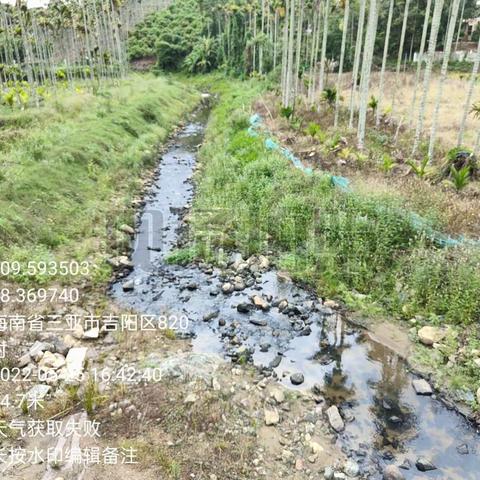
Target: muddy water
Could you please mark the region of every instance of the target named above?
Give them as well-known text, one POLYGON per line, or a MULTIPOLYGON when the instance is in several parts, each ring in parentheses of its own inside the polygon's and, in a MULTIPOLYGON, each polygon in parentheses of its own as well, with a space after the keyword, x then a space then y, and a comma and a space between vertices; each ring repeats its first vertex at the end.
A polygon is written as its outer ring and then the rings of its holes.
POLYGON ((194 350, 201 352, 215 352, 236 359, 240 351, 268 376, 273 376, 290 388, 307 389, 316 384, 328 404, 337 404, 346 420, 346 429, 336 441, 358 463, 365 478, 381 478, 382 468, 389 463, 404 464, 403 475, 408 479, 474 480, 480 478, 480 445, 478 433, 459 415, 434 398, 417 396, 411 385, 412 378, 401 359, 389 349, 371 340, 332 311, 319 305, 317 297, 291 283, 280 282, 274 271, 263 272, 253 279, 245 290, 228 295, 223 294, 220 288, 225 279, 221 271, 207 267, 184 267, 164 264, 164 257, 176 244, 182 209, 193 197, 193 188, 190 180, 194 167, 197 148, 201 142, 207 117, 207 108, 198 112, 191 121, 177 136, 160 162, 155 183, 146 199, 145 208, 141 215, 133 253, 134 270, 124 279, 112 286, 112 293, 121 303, 150 314, 167 314, 175 320, 182 315, 189 320, 181 334, 191 336, 194 350), (237 304, 249 302, 253 294, 271 295, 273 301, 286 298, 297 309, 288 315, 273 307, 266 311, 237 312, 237 304), (419 456, 425 456, 436 465, 437 471, 419 472, 414 463, 419 456), (302 372, 306 381, 298 386, 292 386, 289 374, 302 372), (124 293, 122 285, 127 278, 135 281, 135 291, 124 293))

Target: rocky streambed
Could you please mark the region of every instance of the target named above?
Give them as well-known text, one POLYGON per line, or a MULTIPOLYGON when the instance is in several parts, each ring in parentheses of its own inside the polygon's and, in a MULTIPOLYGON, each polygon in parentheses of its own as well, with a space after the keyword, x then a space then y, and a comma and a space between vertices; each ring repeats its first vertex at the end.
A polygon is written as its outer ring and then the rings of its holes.
MULTIPOLYGON (((286 274, 275 270, 271 264, 273 255, 244 258, 234 251, 218 266, 199 264, 184 266, 166 264, 165 259, 179 241, 179 232, 184 226, 183 215, 193 199, 194 189, 191 180, 208 115, 206 107, 196 113, 191 122, 179 132, 162 158, 154 181, 138 219, 131 260, 119 260, 120 276, 112 286, 112 295, 122 305, 143 313, 164 316, 178 337, 191 338, 193 351, 199 353, 217 353, 238 364, 253 364, 264 379, 281 383, 289 389, 308 392, 321 414, 314 422, 324 422, 334 436, 334 441, 349 459, 340 469, 334 459, 324 473, 324 478, 447 479, 478 479, 479 437, 474 427, 440 400, 427 382, 410 374, 405 363, 395 351, 371 338, 344 318, 335 302, 322 298, 294 284, 286 274)), ((281 421, 275 412, 265 411, 265 424, 274 428, 281 421)))

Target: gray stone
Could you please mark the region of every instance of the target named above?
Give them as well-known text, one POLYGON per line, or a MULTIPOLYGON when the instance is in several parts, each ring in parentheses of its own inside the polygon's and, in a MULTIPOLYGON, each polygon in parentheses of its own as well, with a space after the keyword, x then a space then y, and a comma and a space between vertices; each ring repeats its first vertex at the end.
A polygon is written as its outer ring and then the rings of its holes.
POLYGON ((98 327, 94 327, 84 332, 83 337, 83 339, 88 340, 98 339, 99 338, 100 330, 98 327))
POLYGON ((270 309, 270 304, 262 297, 258 295, 254 295, 252 298, 252 301, 256 308, 266 311, 270 309))
POLYGON ((288 301, 284 299, 279 302, 278 307, 279 311, 281 311, 285 310, 288 306, 288 301))
POLYGON ((331 426, 336 432, 340 432, 344 430, 345 427, 344 422, 341 416, 337 407, 333 405, 333 406, 329 407, 326 412, 328 419, 329 422, 331 426))
POLYGON ((429 326, 423 326, 418 332, 418 336, 421 343, 425 345, 430 346, 441 341, 445 337, 446 333, 445 331, 437 327, 429 326))
POLYGON ((223 284, 221 288, 223 293, 225 294, 229 294, 233 292, 234 290, 234 286, 232 283, 228 282, 227 282, 223 284))
POLYGON ((207 313, 202 317, 203 321, 207 322, 212 320, 218 316, 220 312, 218 309, 207 313))
POLYGON ((258 326, 267 326, 267 321, 264 319, 255 318, 251 318, 250 321, 251 324, 258 326))
POLYGON ((295 373, 290 376, 290 380, 293 385, 299 385, 303 383, 304 381, 304 375, 301 373, 295 373))
POLYGON ((324 479, 327 480, 332 480, 335 472, 332 466, 326 466, 324 472, 324 479))
POLYGON ((265 424, 268 426, 272 426, 278 424, 280 420, 278 411, 275 409, 269 409, 265 408, 264 411, 265 424))
POLYGON ((68 382, 74 382, 79 380, 81 375, 83 372, 84 363, 86 358, 87 348, 85 347, 75 347, 70 349, 66 358, 66 371, 65 380, 68 382))
POLYGON ((27 366, 31 361, 32 360, 28 352, 19 358, 19 359, 17 364, 19 368, 23 368, 27 366))
POLYGON ((35 400, 33 401, 43 400, 45 397, 49 392, 51 388, 50 386, 42 384, 39 384, 34 386, 27 392, 26 397, 29 400, 35 400))
POLYGON ((360 472, 360 469, 358 464, 354 461, 350 459, 346 462, 346 463, 343 469, 345 474, 349 477, 353 478, 358 476, 360 472))
POLYGON ((35 341, 35 343, 33 344, 28 352, 31 358, 38 362, 42 357, 44 352, 48 350, 53 350, 54 348, 52 344, 45 342, 35 341))
POLYGON ((277 403, 280 404, 284 402, 285 400, 285 396, 283 390, 282 390, 279 388, 274 388, 271 392, 270 394, 272 398, 274 398, 277 403))
POLYGON ((412 383, 413 387, 418 395, 432 395, 433 391, 430 385, 426 380, 422 379, 416 379, 412 381, 412 383))
POLYGON ((237 305, 237 311, 240 313, 247 313, 251 312, 254 308, 254 306, 250 303, 243 302, 237 305))
POLYGON ((469 453, 469 448, 467 444, 462 444, 458 446, 457 445, 456 449, 459 454, 464 455, 468 455, 469 453))
POLYGON ((135 287, 134 281, 135 280, 131 279, 123 283, 122 287, 123 291, 127 292, 129 291, 133 291, 135 287))
POLYGON ((390 465, 386 466, 383 472, 383 480, 405 480, 405 478, 401 471, 400 472, 399 468, 394 465, 390 465))
POLYGON ((416 462, 415 464, 418 470, 424 472, 429 471, 436 470, 437 467, 428 459, 425 457, 419 457, 416 462))
POLYGON ((129 235, 133 235, 135 234, 135 230, 130 226, 126 224, 124 224, 119 227, 120 232, 121 231, 129 235))

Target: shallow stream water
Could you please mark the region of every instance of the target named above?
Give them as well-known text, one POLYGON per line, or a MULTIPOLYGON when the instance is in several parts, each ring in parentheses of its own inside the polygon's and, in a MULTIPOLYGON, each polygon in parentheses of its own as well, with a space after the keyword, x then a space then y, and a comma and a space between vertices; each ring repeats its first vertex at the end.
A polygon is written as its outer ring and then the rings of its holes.
POLYGON ((194 193, 191 181, 198 147, 202 141, 209 110, 205 107, 197 112, 171 143, 169 149, 160 160, 157 176, 140 217, 132 259, 135 266, 131 273, 112 287, 112 294, 119 302, 149 314, 185 315, 189 323, 184 335, 192 337, 193 349, 199 352, 212 352, 235 358, 240 348, 247 351, 256 366, 274 375, 289 388, 306 389, 318 384, 328 405, 338 405, 346 422, 345 431, 338 436, 338 445, 359 463, 365 478, 381 478, 382 467, 391 463, 410 467, 401 471, 407 479, 475 480, 480 478, 480 445, 478 432, 461 416, 448 408, 437 398, 417 395, 412 386, 412 376, 401 359, 388 348, 367 338, 363 331, 351 325, 330 309, 319 306, 318 299, 311 293, 289 282, 280 282, 274 270, 263 272, 251 286, 226 296, 220 291, 224 280, 220 271, 206 267, 186 267, 164 264, 165 255, 176 245, 183 209, 192 199, 194 193), (274 299, 286 299, 299 310, 289 316, 273 307, 266 311, 237 312, 237 304, 250 302, 251 296, 257 294, 274 299), (426 456, 438 469, 428 472, 419 472, 415 466, 416 458, 426 456), (306 381, 296 387, 290 383, 290 373, 302 372, 306 381), (123 292, 122 283, 130 279, 135 281, 135 289, 130 292, 123 292))

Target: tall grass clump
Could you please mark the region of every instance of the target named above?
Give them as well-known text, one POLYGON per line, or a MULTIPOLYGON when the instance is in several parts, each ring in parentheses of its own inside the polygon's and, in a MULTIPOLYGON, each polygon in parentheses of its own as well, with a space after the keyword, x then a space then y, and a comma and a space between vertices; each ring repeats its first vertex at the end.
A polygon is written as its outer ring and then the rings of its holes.
MULTIPOLYGON (((218 247, 234 248, 250 254, 274 250, 281 268, 286 268, 296 277, 315 286, 324 294, 358 293, 381 305, 390 312, 405 316, 420 313, 443 315, 450 322, 470 322, 479 318, 478 288, 480 280, 477 258, 461 250, 438 249, 427 234, 412 221, 412 215, 402 207, 402 201, 391 195, 386 196, 344 192, 332 186, 329 176, 318 173, 307 175, 293 167, 287 159, 265 148, 263 135, 250 137, 245 128, 245 121, 251 113, 248 106, 261 88, 251 83, 234 83, 220 83, 221 102, 213 111, 201 157, 203 168, 199 177, 192 226, 196 251, 212 257, 218 247)), ((439 228, 436 224, 429 223, 429 228, 439 228)))
POLYGON ((132 198, 141 186, 140 175, 145 168, 153 165, 156 158, 156 145, 166 138, 170 129, 196 102, 197 96, 182 84, 168 79, 149 76, 134 76, 113 87, 99 89, 97 93, 65 91, 49 99, 42 107, 21 112, 4 109, 0 110, 1 135, 9 140, 3 142, 0 152, 0 258, 6 260, 49 260, 54 257, 83 260, 99 258, 105 253, 109 230, 128 220, 126 214, 132 198))

